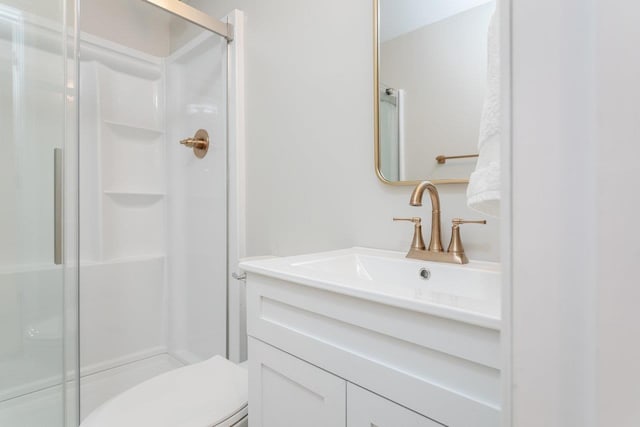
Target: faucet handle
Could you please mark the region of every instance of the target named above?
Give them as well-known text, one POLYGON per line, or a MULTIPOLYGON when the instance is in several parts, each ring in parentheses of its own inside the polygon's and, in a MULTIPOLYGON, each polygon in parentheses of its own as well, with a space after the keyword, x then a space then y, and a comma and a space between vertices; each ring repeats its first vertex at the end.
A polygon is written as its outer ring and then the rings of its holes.
POLYGON ((414 223, 414 234, 411 246, 412 249, 417 249, 424 250, 425 246, 422 234, 422 228, 421 224, 422 220, 420 217, 400 218, 394 217, 393 220, 396 221, 408 221, 414 223))
POLYGON ((456 226, 463 224, 485 224, 488 222, 485 220, 466 220, 459 218, 454 218, 453 220, 452 218, 452 223, 455 227, 456 226))
POLYGON ((452 253, 461 254, 466 260, 466 256, 464 254, 464 248, 462 244, 460 233, 459 226, 463 224, 485 224, 488 222, 485 220, 466 220, 459 218, 453 218, 452 221, 452 230, 450 243, 447 252, 452 253))
POLYGON ((394 216, 393 221, 407 221, 411 222, 415 224, 421 224, 422 219, 420 217, 402 218, 395 217, 394 216))

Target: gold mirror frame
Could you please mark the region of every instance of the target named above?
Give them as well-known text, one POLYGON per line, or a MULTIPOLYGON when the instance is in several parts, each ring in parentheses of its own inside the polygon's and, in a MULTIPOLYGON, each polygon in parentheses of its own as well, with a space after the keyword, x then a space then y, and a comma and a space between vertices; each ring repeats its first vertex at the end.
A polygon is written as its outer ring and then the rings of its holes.
MULTIPOLYGON (((373 55, 374 59, 373 63, 374 69, 374 164, 376 175, 384 184, 395 186, 414 186, 425 180, 429 180, 427 176, 423 180, 404 181, 390 181, 384 177, 380 169, 380 154, 379 145, 380 141, 379 122, 379 60, 380 52, 379 33, 380 11, 379 0, 373 0, 373 25, 374 43, 373 55)), ((468 184, 469 180, 468 178, 465 179, 450 179, 430 180, 433 184, 468 184)))

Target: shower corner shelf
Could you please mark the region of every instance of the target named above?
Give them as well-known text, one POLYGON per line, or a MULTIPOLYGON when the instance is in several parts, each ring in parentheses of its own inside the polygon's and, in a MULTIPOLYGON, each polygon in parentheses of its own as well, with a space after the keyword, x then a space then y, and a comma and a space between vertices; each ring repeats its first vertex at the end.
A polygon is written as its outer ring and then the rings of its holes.
POLYGON ((103 265, 124 264, 150 261, 159 260, 163 260, 166 258, 166 254, 162 253, 147 253, 149 254, 136 255, 132 255, 116 257, 112 257, 102 260, 100 264, 103 265))
POLYGON ((104 190, 103 193, 110 196, 128 196, 145 197, 149 197, 160 198, 166 196, 166 193, 162 192, 152 191, 139 191, 123 190, 125 191, 117 190, 104 190))
POLYGON ((141 207, 147 206, 150 207, 155 205, 163 200, 166 194, 162 192, 123 191, 113 191, 107 190, 102 193, 111 200, 112 206, 119 206, 123 208, 136 206, 141 207))

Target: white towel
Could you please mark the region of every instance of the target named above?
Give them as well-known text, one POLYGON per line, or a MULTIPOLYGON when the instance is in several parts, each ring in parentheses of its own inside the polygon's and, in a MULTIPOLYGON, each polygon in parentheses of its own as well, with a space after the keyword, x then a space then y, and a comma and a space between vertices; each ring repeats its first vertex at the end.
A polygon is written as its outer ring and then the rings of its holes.
POLYGON ((467 203, 470 208, 491 216, 498 217, 500 210, 500 114, 500 80, 499 23, 495 11, 489 26, 488 35, 487 91, 484 102, 480 125, 478 150, 479 148, 479 156, 475 170, 470 176, 467 192, 467 203))

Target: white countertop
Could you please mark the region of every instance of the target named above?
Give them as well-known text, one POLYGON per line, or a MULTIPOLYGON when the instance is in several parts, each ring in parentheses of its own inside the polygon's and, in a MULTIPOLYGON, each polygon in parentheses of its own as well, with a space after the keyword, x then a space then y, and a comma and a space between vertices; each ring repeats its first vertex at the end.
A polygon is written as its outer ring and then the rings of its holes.
POLYGON ((498 330, 501 324, 500 293, 501 286, 500 263, 473 261, 465 265, 461 265, 406 259, 405 253, 356 247, 347 249, 287 257, 243 260, 239 267, 248 272, 276 278, 312 287, 437 316, 498 330), (422 268, 430 270, 430 279, 424 280, 419 273, 422 268))

